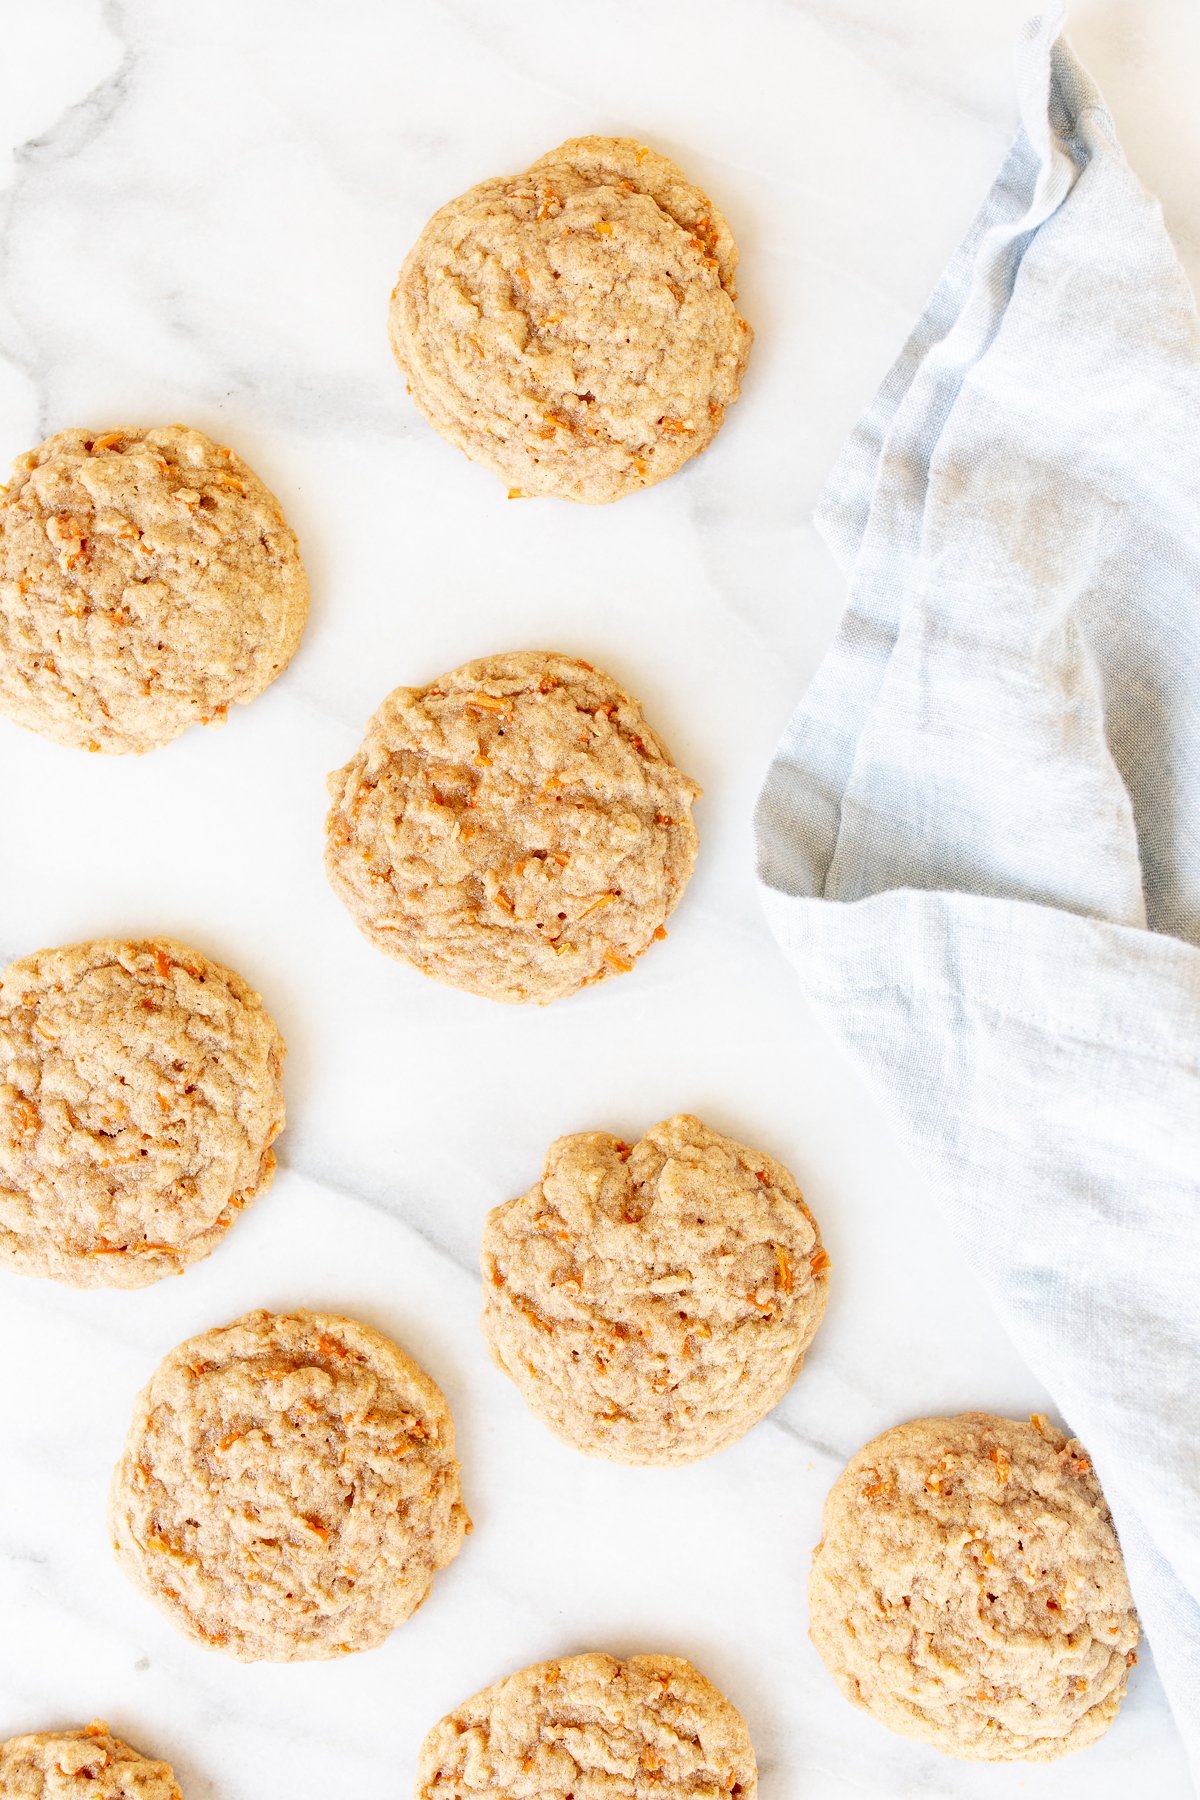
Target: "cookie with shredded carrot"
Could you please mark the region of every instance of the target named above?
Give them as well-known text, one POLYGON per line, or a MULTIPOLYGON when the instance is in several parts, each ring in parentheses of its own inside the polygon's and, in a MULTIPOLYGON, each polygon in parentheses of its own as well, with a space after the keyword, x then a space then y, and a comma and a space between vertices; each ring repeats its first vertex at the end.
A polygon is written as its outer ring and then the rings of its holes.
POLYGON ((0 1794, 7 1800, 184 1800, 169 1764, 144 1757, 124 1741, 113 1736, 104 1721, 96 1720, 84 1729, 22 1735, 0 1743, 0 1794))
POLYGON ((550 1001, 628 970, 665 928, 691 874, 698 843, 690 809, 701 790, 678 770, 636 701, 590 664, 552 653, 513 653, 473 662, 420 689, 397 688, 374 714, 358 754, 331 778, 326 857, 329 880, 362 931, 378 948, 451 985, 503 1002, 550 1001))
POLYGON ((811 1639, 844 1694, 895 1732, 930 1744, 949 1756, 975 1760, 1051 1760, 1094 1743, 1112 1724, 1136 1658, 1139 1630, 1119 1544, 1104 1497, 1085 1451, 1037 1414, 1028 1422, 975 1413, 914 1421, 885 1432, 854 1455, 826 1499, 822 1539, 814 1554, 809 1593, 811 1639))
POLYGON ((736 307, 737 249, 722 213, 670 160, 631 139, 587 137, 569 140, 516 176, 485 181, 440 209, 426 226, 401 269, 389 310, 392 348, 417 406, 448 441, 502 476, 513 492, 595 503, 612 501, 668 477, 711 443, 740 388, 753 334, 736 307))
POLYGON ((243 1208, 270 1184, 276 1162, 271 1146, 284 1124, 283 1039, 258 996, 240 976, 181 943, 166 938, 123 942, 103 939, 42 951, 0 971, 0 1265, 26 1275, 50 1276, 77 1286, 139 1287, 180 1271, 212 1251, 243 1208))
POLYGON ((298 645, 308 613, 308 586, 295 539, 274 497, 246 463, 196 430, 177 425, 151 429, 63 430, 15 462, 12 484, 0 496, 0 714, 61 744, 107 753, 147 751, 170 741, 195 722, 221 724, 232 704, 252 701, 283 671, 298 645))
POLYGON ((579 1800, 625 1800, 652 1794, 659 1800, 753 1800, 757 1792, 756 1760, 746 1724, 734 1705, 686 1659, 664 1655, 636 1655, 619 1660, 606 1654, 590 1653, 527 1667, 466 1700, 428 1733, 418 1753, 414 1800, 471 1800, 471 1796, 577 1796, 579 1800))
POLYGON ((792 1176, 781 1164, 710 1129, 695 1117, 680 1114, 651 1128, 633 1146, 601 1131, 564 1137, 550 1146, 542 1178, 528 1193, 493 1210, 486 1221, 483 1242, 483 1333, 495 1363, 513 1380, 531 1409, 562 1439, 587 1453, 626 1463, 679 1464, 708 1455, 734 1442, 777 1404, 796 1377, 825 1310, 829 1263, 815 1223, 792 1176))
POLYGON ((136 1403, 133 1420, 112 1484, 109 1518, 117 1558, 128 1576, 188 1636, 244 1662, 327 1659, 378 1645, 426 1599, 437 1571, 453 1561, 470 1526, 462 1498, 452 1419, 442 1392, 405 1352, 378 1332, 358 1322, 317 1312, 255 1312, 183 1343, 167 1356, 136 1403))

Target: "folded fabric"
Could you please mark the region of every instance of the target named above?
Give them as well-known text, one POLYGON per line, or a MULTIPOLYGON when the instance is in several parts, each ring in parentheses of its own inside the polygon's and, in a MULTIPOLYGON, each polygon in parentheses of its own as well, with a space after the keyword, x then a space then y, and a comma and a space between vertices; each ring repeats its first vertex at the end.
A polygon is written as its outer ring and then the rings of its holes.
POLYGON ((1060 11, 1030 24, 1017 57, 1023 127, 986 203, 881 391, 844 450, 820 505, 819 523, 850 584, 839 636, 785 732, 756 811, 760 887, 768 915, 813 1004, 858 1061, 900 1128, 1013 1339, 1093 1458, 1115 1516, 1145 1629, 1200 1787, 1200 809, 1200 362, 1195 305, 1154 203, 1129 169, 1096 91, 1065 45, 1060 11))

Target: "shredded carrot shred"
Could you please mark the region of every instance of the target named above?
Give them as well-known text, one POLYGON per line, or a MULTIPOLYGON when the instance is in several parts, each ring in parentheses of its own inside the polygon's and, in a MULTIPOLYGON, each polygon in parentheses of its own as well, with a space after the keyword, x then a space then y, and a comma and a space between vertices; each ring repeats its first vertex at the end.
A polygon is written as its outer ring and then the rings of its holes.
POLYGON ((576 917, 576 923, 581 922, 594 913, 614 904, 618 897, 617 893, 609 891, 594 897, 576 917))
POLYGON ((22 1095, 14 1105, 14 1109, 18 1130, 23 1135, 27 1135, 37 1129, 40 1123, 40 1114, 35 1104, 22 1095))

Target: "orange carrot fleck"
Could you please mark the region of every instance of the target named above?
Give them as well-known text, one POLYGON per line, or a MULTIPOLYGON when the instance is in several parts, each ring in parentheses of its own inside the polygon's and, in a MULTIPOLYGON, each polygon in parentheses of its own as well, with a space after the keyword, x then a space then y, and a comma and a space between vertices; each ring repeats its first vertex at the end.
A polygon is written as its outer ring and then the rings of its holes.
POLYGON ((866 1472, 876 1478, 864 1485, 860 1491, 861 1498, 873 1504, 881 1500, 890 1500, 894 1493, 894 1481, 892 1477, 881 1478, 877 1468, 872 1467, 866 1472))
POLYGON ((16 1118, 18 1131, 23 1135, 27 1135, 38 1129, 40 1122, 40 1114, 36 1105, 24 1096, 20 1096, 13 1107, 16 1118))
POLYGON ((575 923, 579 923, 594 913, 614 904, 618 897, 617 893, 609 891, 594 897, 576 917, 575 923))

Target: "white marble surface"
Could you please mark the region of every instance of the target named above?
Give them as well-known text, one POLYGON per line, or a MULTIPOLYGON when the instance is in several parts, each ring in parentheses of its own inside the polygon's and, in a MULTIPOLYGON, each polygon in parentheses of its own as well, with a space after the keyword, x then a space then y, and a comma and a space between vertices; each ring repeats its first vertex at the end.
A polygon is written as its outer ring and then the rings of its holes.
MULTIPOLYGON (((331 1800, 407 1796, 419 1737, 458 1698, 528 1660, 592 1647, 690 1654, 744 1709, 759 1753, 764 1800, 903 1795, 1109 1797, 1186 1793, 1181 1760, 1148 1656, 1116 1726, 1099 1748, 1050 1769, 968 1768, 903 1743, 843 1704, 807 1642, 803 1584, 823 1494, 844 1457, 870 1434, 915 1411, 1049 1409, 950 1248, 870 1100, 808 1019, 759 916, 750 877, 750 805, 777 732, 834 627, 840 588, 807 519, 821 478, 981 197, 1014 125, 1007 56, 1026 0, 523 0, 41 1, 0 10, 0 208, 0 451, 6 459, 64 424, 186 420, 235 445, 276 489, 299 532, 315 595, 310 631, 286 678, 220 733, 197 732, 142 761, 80 757, 0 723, 0 957, 95 933, 171 932, 236 965, 261 987, 291 1045, 281 1178, 211 1261, 137 1295, 84 1294, 5 1277, 0 1289, 0 1734, 101 1716, 176 1763, 188 1800, 331 1800), (639 692, 684 766, 703 781, 701 864, 668 940, 630 977, 543 1012, 506 1010, 436 987, 369 950, 325 887, 320 864, 324 772, 344 760, 383 692, 494 648, 547 645, 587 655, 639 692), (502 486, 443 445, 411 410, 387 351, 383 312, 398 262, 430 210, 466 186, 587 130, 633 132, 674 153, 728 212, 743 251, 743 306, 759 333, 744 395, 713 450, 679 478, 610 509, 506 502, 502 486), (455 1409, 475 1534, 424 1610, 376 1653, 332 1665, 245 1669, 188 1645, 122 1581, 106 1548, 103 1495, 136 1389, 177 1339, 260 1303, 341 1307, 393 1331, 441 1381, 455 1409), (687 1108, 783 1157, 804 1183, 836 1262, 831 1311, 800 1381, 777 1414, 727 1454, 687 1471, 629 1471, 587 1461, 554 1444, 487 1361, 477 1330, 477 1242, 484 1209, 529 1184, 553 1135, 596 1125, 626 1132, 687 1108)), ((1079 0, 1072 35, 1112 100, 1127 147, 1157 192, 1193 277, 1200 266, 1199 136, 1192 81, 1200 36, 1192 0, 1079 0)))

